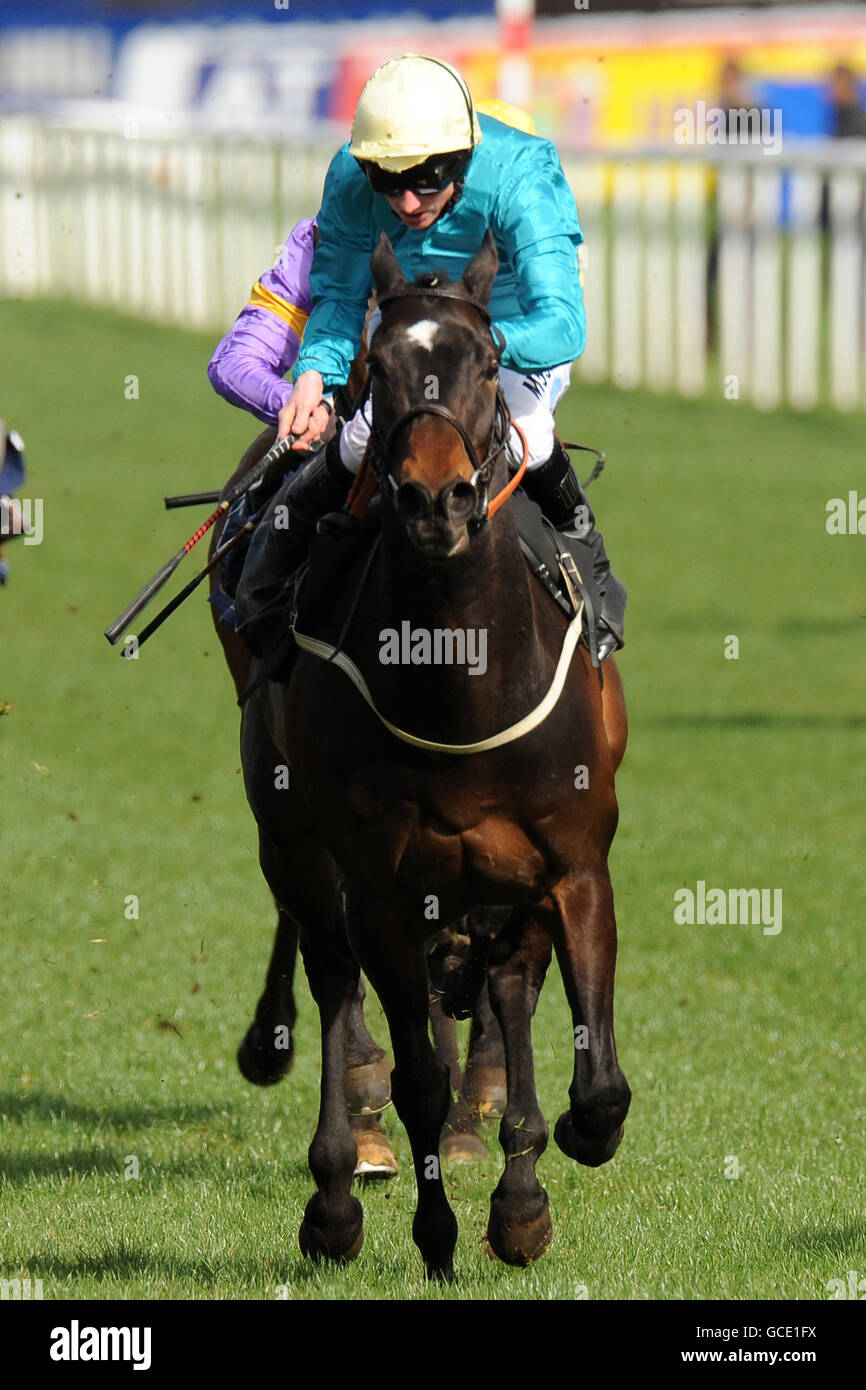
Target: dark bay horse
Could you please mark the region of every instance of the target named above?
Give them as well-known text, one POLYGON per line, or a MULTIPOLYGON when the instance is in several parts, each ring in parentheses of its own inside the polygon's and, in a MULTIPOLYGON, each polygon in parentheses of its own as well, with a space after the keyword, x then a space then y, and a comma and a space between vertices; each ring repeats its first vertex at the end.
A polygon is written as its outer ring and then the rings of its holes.
MULTIPOLYGON (((438 1055, 448 1067, 451 1099, 441 1138, 443 1154, 457 1162, 487 1161, 489 1152, 478 1131, 478 1116, 501 1115, 505 1105, 505 1078, 502 1039, 484 987, 473 991, 470 1040, 465 1069, 460 1066, 455 1025, 435 996, 430 1000, 430 1017, 438 1055)), ((277 929, 264 988, 254 1018, 238 1049, 238 1065, 246 1080, 261 1086, 273 1085, 288 1075, 294 1059, 296 1011, 294 980, 298 946, 299 925, 277 901, 277 929)), ((360 982, 350 1014, 346 1080, 349 1121, 357 1145, 356 1176, 387 1177, 398 1173, 397 1161, 378 1117, 390 1103, 390 1061, 364 1023, 364 982, 360 982)), ((217 607, 210 610, 239 699, 250 682, 250 655, 245 643, 230 625, 220 621, 217 607)), ((274 444, 277 432, 268 428, 250 446, 223 490, 227 493, 274 444)), ((354 401, 366 377, 363 354, 354 366, 347 393, 354 401)), ((452 958, 454 936, 446 933, 437 954, 453 969, 462 957, 452 958)), ((211 557, 220 542, 224 522, 217 523, 210 544, 211 557)), ((211 595, 218 589, 218 570, 211 573, 211 595)), ((456 950, 465 952, 467 941, 460 935, 456 950)))
MULTIPOLYGON (((247 794, 259 827, 261 863, 274 896, 300 930, 301 949, 322 1027, 321 1104, 308 1161, 317 1186, 299 1230, 301 1249, 314 1258, 353 1259, 362 1244, 362 1208, 350 1190, 356 1149, 346 1110, 346 1061, 360 963, 385 1008, 393 1050, 392 1095, 411 1145, 419 1196, 412 1232, 429 1276, 451 1279, 457 1230, 438 1162, 440 1130, 449 1105, 449 1075, 429 1041, 425 941, 438 927, 485 905, 511 908, 490 949, 487 986, 505 1039, 508 1095, 500 1131, 506 1166, 491 1199, 487 1238, 497 1257, 521 1266, 543 1254, 553 1234, 547 1200, 534 1170, 549 1136, 535 1093, 530 1025, 552 950, 556 952, 572 1016, 574 1065, 568 1105, 555 1126, 555 1141, 568 1156, 594 1167, 613 1157, 631 1098, 613 1042, 613 1000, 616 930, 607 858, 618 818, 613 776, 625 739, 625 712, 618 676, 608 662, 603 686, 573 625, 529 575, 510 508, 486 503, 506 487, 508 473, 499 424, 496 348, 485 307, 498 262, 490 234, 459 283, 433 276, 408 286, 385 237, 371 261, 383 317, 371 345, 375 464, 383 494, 381 539, 365 592, 355 610, 341 657, 330 662, 302 649, 287 687, 265 682, 243 710, 242 753, 247 794), (415 632, 485 633, 486 666, 383 663, 383 633, 401 632, 407 619, 415 632), (291 795, 274 791, 276 761, 291 766, 291 795), (337 868, 347 888, 344 915, 337 868)), ((347 615, 355 596, 349 582, 333 593, 334 610, 347 615)))

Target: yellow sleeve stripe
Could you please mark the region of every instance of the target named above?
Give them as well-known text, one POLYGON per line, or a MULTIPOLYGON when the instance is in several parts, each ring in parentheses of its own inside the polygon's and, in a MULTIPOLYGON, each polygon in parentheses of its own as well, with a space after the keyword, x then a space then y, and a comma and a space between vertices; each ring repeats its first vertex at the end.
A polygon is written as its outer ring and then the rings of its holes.
POLYGON ((308 319, 309 314, 280 296, 265 288, 259 280, 252 288, 251 297, 248 303, 249 307, 263 308, 273 313, 288 324, 291 329, 301 338, 308 319))

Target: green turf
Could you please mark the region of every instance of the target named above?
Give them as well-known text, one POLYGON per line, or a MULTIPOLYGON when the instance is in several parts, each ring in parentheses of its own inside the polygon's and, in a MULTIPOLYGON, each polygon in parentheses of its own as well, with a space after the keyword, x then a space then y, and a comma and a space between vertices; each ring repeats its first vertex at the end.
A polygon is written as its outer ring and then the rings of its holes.
MULTIPOLYGON (((631 743, 618 785, 622 816, 612 860, 620 932, 617 1043, 634 1095, 624 1143, 612 1164, 593 1172, 569 1163, 552 1143, 540 1164, 557 1228, 552 1250, 528 1272, 494 1264, 483 1250, 487 1200, 502 1165, 493 1125, 484 1170, 454 1169, 447 1178, 460 1225, 457 1290, 426 1289, 410 1234, 413 1191, 407 1144, 392 1112, 388 1122, 403 1169, 398 1181, 366 1191, 366 1245, 353 1267, 331 1271, 303 1263, 296 1232, 311 1186, 305 1156, 316 1109, 318 1042, 314 1010, 302 986, 296 1071, 282 1086, 259 1092, 239 1078, 233 1056, 261 986, 273 923, 240 779, 234 695, 201 599, 190 601, 133 663, 109 649, 101 630, 193 528, 198 513, 163 513, 162 493, 218 486, 256 427, 213 396, 204 373, 212 341, 60 304, 0 305, 3 413, 28 440, 29 495, 45 498, 43 545, 10 547, 12 582, 0 595, 0 668, 3 854, 0 875, 5 1012, 0 1070, 0 1278, 42 1278, 45 1297, 122 1298, 552 1298, 827 1298, 826 1281, 866 1270, 863 1188, 864 1092, 862 790, 866 741, 863 564, 866 537, 826 535, 825 502, 862 484, 862 417, 765 415, 721 398, 696 403, 575 385, 560 415, 564 433, 608 449, 609 468, 591 493, 616 566, 630 588, 628 647, 621 662, 630 705, 631 743), (782 888, 783 930, 674 924, 673 893, 701 878, 711 886, 782 888), (124 379, 139 377, 139 400, 124 399, 124 379), (739 660, 723 658, 727 636, 739 637, 739 660), (140 898, 138 921, 123 915, 130 894, 140 898)), ((540 1100, 551 1122, 566 1103, 572 1029, 556 974, 550 976, 534 1030, 540 1100)))

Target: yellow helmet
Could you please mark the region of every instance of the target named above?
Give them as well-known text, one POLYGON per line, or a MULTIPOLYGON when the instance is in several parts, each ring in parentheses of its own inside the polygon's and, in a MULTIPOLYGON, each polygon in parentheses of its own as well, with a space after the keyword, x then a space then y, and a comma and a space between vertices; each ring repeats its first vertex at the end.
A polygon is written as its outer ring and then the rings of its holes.
POLYGON ((416 54, 405 54, 384 64, 373 73, 362 90, 356 109, 349 152, 364 164, 372 164, 394 175, 447 153, 471 150, 483 138, 467 83, 451 65, 439 59, 416 54))
POLYGON ((537 133, 534 121, 531 116, 520 108, 498 99, 491 99, 478 104, 476 109, 478 113, 485 114, 503 123, 513 127, 525 133, 533 135, 537 133))

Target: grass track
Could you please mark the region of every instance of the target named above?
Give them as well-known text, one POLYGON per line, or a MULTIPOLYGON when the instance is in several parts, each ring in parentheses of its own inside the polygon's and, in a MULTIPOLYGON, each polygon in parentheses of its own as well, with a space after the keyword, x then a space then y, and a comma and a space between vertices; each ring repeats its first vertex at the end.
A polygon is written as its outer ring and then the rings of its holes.
MULTIPOLYGON (((448 1180, 460 1226, 457 1290, 426 1289, 410 1234, 413 1188, 405 1136, 393 1116, 389 1123, 404 1171, 396 1182, 366 1191, 366 1246, 352 1268, 324 1271, 304 1264, 295 1237, 311 1184, 304 1159, 316 1109, 318 1042, 314 1009, 302 988, 296 1068, 287 1083, 261 1093, 241 1081, 233 1055, 259 992, 273 925, 269 897, 257 871, 253 825, 238 776, 237 711, 203 602, 193 598, 132 663, 109 649, 101 630, 197 524, 197 513, 164 514, 162 494, 218 486, 256 427, 212 395, 204 372, 212 341, 62 304, 0 305, 4 414, 27 439, 30 495, 45 498, 43 546, 10 548, 12 583, 0 596, 0 727, 3 773, 2 966, 7 998, 0 1056, 0 1277, 41 1276, 46 1298, 273 1298, 284 1285, 292 1298, 575 1298, 584 1286, 590 1299, 826 1298, 826 1281, 866 1267, 863 1161, 865 1127, 862 777, 866 747, 863 537, 826 535, 825 502, 863 484, 861 417, 765 415, 724 399, 691 403, 575 385, 560 412, 563 433, 607 448, 610 465, 591 493, 617 569, 630 588, 628 647, 621 663, 630 704, 631 744, 618 784, 622 818, 612 860, 620 933, 616 1040, 634 1095, 624 1143, 613 1163, 595 1172, 573 1166, 552 1144, 540 1164, 557 1228, 552 1251, 530 1271, 507 1270, 484 1255, 485 1210, 502 1163, 493 1127, 485 1171, 453 1169, 448 1180), (673 893, 702 877, 710 886, 783 888, 783 931, 673 924, 673 893), (727 635, 739 636, 739 661, 722 657, 727 635), (123 916, 129 894, 140 898, 138 921, 123 916), (123 397, 128 375, 139 377, 139 400, 123 397), (740 1177, 724 1178, 727 1156, 738 1158, 740 1177)), ((566 1103, 572 1031, 555 971, 541 1001, 535 1032, 540 1101, 551 1122, 566 1103)))

